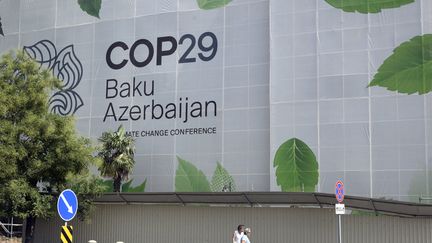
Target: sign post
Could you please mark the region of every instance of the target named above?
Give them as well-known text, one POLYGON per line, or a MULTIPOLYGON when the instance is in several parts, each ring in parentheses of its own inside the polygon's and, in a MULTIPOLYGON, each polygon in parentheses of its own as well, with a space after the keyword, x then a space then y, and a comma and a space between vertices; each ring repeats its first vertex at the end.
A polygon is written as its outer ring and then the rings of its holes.
POLYGON ((344 185, 342 181, 340 180, 339 179, 336 183, 335 188, 335 195, 338 202, 339 203, 335 205, 335 211, 338 216, 338 243, 342 243, 342 238, 341 219, 341 215, 345 214, 345 205, 343 204, 342 203, 344 199, 344 185))
POLYGON ((72 226, 64 225, 66 226, 62 226, 60 237, 62 243, 72 243, 73 241, 73 228, 72 226))
POLYGON ((60 239, 62 243, 73 243, 73 227, 67 225, 67 222, 72 220, 75 217, 78 210, 78 200, 76 195, 71 189, 67 189, 62 191, 58 198, 57 207, 58 213, 61 219, 65 221, 65 225, 61 227, 60 239))

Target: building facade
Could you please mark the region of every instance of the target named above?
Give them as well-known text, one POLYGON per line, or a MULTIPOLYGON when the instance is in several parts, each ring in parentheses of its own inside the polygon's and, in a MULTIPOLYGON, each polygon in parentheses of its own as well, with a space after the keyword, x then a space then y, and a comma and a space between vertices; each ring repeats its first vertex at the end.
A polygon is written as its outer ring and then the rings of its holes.
POLYGON ((66 0, 1 0, 0 5, 1 30, 5 36, 0 36, 0 54, 14 48, 23 48, 29 55, 63 81, 63 90, 54 92, 50 100, 51 111, 63 115, 75 115, 78 133, 96 141, 103 132, 116 130, 121 124, 136 141, 136 165, 132 175, 132 186, 145 184, 145 192, 196 191, 302 191, 333 192, 337 178, 345 181, 346 194, 417 202, 419 196, 431 194, 432 132, 432 78, 431 74, 432 26, 431 2, 427 0, 413 0, 371 4, 361 1, 344 5, 336 0, 103 0, 101 6, 89 6, 66 0))

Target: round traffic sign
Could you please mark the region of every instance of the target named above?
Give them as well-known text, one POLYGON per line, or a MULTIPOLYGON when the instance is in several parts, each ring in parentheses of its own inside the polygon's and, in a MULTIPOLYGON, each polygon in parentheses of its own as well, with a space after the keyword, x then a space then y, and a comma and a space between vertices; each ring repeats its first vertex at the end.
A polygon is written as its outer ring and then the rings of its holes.
POLYGON ((342 181, 340 180, 339 179, 336 183, 335 188, 335 194, 336 198, 339 203, 342 203, 344 199, 344 185, 342 181))
POLYGON ((71 221, 76 215, 78 208, 78 202, 76 194, 71 190, 69 189, 65 189, 67 190, 62 191, 58 199, 57 206, 58 213, 61 218, 65 221, 71 221))

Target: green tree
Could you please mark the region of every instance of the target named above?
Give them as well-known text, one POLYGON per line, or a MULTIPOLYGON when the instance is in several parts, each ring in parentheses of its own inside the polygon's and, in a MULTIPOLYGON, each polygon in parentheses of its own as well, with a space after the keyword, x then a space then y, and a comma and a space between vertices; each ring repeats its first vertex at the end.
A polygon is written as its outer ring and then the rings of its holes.
MULTIPOLYGON (((49 71, 43 69, 22 51, 16 51, 3 56, 0 60, 0 195, 0 216, 11 216, 26 219, 26 237, 25 242, 32 242, 36 218, 47 218, 53 215, 58 193, 64 188, 68 187, 75 176, 87 173, 89 165, 94 162, 93 151, 90 141, 77 135, 73 118, 57 115, 49 112, 49 94, 55 89, 60 87, 60 81, 52 76, 49 71), (42 182, 45 186, 45 191, 41 192, 37 185, 42 182)), ((84 193, 93 193, 93 189, 84 193)))
POLYGON ((114 132, 104 132, 99 139, 101 143, 102 147, 97 155, 103 160, 99 168, 101 175, 105 177, 109 177, 113 179, 113 184, 114 192, 120 192, 121 186, 122 181, 128 179, 128 175, 132 170, 135 164, 134 157, 134 139, 130 136, 127 135, 123 126, 121 126, 114 132))

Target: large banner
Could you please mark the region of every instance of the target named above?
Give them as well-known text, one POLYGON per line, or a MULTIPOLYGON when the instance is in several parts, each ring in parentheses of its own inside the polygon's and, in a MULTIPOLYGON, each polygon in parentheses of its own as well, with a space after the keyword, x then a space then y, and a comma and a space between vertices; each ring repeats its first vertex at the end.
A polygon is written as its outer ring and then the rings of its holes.
POLYGON ((414 0, 376 1, 359 0, 355 1, 335 0, 305 0, 299 1, 271 0, 271 77, 270 81, 271 137, 271 190, 334 192, 336 178, 344 180, 346 194, 400 200, 418 201, 420 196, 430 195, 432 155, 432 41, 431 1, 414 0))
POLYGON ((417 201, 420 195, 431 195, 432 136, 432 4, 429 0, 359 1, 325 0, 62 0, 0 0, 0 54, 14 48, 23 48, 29 55, 63 81, 63 89, 53 93, 49 103, 51 111, 61 115, 74 115, 77 120, 77 131, 96 142, 103 132, 116 130, 121 124, 136 141, 136 165, 129 181, 125 182, 124 191, 162 192, 167 191, 275 191, 334 192, 334 184, 339 178, 345 182, 346 194, 417 201))
POLYGON ((0 36, 1 51, 21 47, 44 67, 52 70, 64 83, 64 89, 53 94, 50 101, 52 112, 64 115, 74 115, 77 119, 77 128, 80 133, 96 141, 104 131, 115 131, 121 124, 136 141, 136 164, 131 177, 133 181, 130 186, 145 186, 145 191, 204 191, 269 190, 269 136, 269 1, 183 0, 114 0, 65 1, 47 0, 1 0, 0 5, 0 14, 4 36, 0 36))

